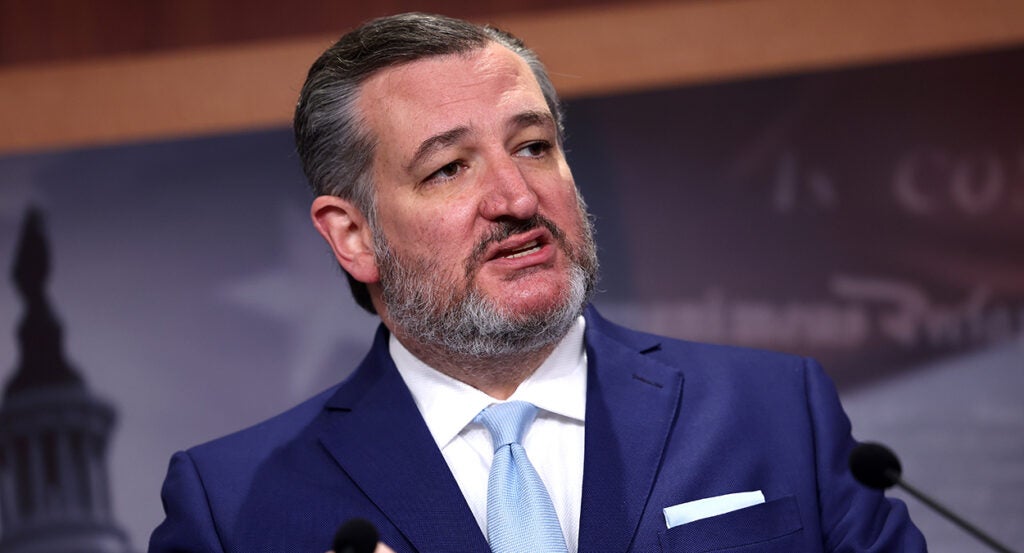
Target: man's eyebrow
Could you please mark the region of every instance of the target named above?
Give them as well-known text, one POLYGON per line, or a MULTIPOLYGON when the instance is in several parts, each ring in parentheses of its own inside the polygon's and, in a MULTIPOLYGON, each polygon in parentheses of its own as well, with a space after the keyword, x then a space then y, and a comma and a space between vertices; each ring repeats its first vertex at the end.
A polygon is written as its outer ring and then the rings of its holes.
POLYGON ((469 132, 469 127, 457 127, 447 131, 437 134, 423 141, 418 148, 405 168, 410 172, 426 158, 434 152, 454 144, 469 132))
POLYGON ((551 114, 545 111, 527 111, 515 115, 510 121, 508 126, 512 129, 520 129, 530 127, 542 127, 554 130, 555 126, 555 122, 551 114))
MULTIPOLYGON (((432 154, 457 142, 470 132, 468 127, 460 126, 430 137, 423 141, 405 167, 407 171, 411 172, 426 158, 432 154)), ((555 129, 555 123, 551 114, 545 111, 534 110, 518 113, 509 120, 508 127, 515 130, 531 127, 541 127, 551 129, 555 129)))

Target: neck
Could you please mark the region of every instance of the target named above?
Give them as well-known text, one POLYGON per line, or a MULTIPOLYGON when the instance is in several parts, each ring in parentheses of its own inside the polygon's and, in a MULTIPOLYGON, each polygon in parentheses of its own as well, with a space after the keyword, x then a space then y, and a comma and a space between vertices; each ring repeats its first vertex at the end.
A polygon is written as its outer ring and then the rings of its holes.
POLYGON ((469 385, 496 399, 504 400, 511 396, 523 381, 530 377, 547 358, 558 344, 556 342, 531 352, 517 352, 513 354, 482 358, 457 354, 431 344, 425 344, 395 331, 396 338, 414 355, 430 367, 444 374, 469 385))

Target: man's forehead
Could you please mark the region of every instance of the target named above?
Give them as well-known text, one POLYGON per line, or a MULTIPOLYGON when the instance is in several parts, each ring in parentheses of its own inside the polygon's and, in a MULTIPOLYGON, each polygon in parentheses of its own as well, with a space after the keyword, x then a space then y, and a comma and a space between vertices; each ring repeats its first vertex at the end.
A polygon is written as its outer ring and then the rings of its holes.
POLYGON ((378 69, 364 80, 361 88, 370 90, 405 86, 409 84, 423 85, 440 84, 456 80, 468 71, 478 75, 499 76, 503 74, 517 73, 524 70, 529 74, 529 68, 522 58, 504 46, 494 42, 489 42, 479 47, 461 52, 428 56, 378 69))
POLYGON ((429 57, 380 70, 361 84, 358 105, 366 122, 377 131, 400 131, 410 138, 419 131, 431 135, 448 129, 439 127, 472 126, 474 119, 505 117, 510 118, 521 112, 550 112, 536 79, 526 62, 519 56, 495 42, 488 45, 465 53, 429 57))

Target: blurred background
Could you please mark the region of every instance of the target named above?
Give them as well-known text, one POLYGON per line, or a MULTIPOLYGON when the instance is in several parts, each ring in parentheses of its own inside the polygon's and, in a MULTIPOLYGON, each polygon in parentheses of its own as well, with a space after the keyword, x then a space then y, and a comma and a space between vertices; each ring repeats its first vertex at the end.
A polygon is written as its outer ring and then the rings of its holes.
MULTIPOLYGON (((288 2, 0 0, 0 265, 10 278, 0 282, 0 550, 68 551, 69 544, 89 542, 102 551, 144 550, 151 530, 163 518, 158 492, 172 452, 253 424, 344 378, 364 354, 377 322, 356 307, 334 262, 307 220, 310 199, 290 135, 290 114, 310 63, 344 31, 371 17, 412 10, 442 13, 497 25, 518 35, 540 54, 566 102, 569 162, 596 219, 603 274, 596 305, 612 320, 666 335, 794 352, 819 358, 837 383, 858 439, 887 442, 903 457, 904 476, 1017 550, 1024 544, 1024 263, 1024 3, 1014 0, 816 2, 811 0, 562 1, 288 2)), ((984 552, 983 547, 909 498, 912 514, 936 552, 984 552)))

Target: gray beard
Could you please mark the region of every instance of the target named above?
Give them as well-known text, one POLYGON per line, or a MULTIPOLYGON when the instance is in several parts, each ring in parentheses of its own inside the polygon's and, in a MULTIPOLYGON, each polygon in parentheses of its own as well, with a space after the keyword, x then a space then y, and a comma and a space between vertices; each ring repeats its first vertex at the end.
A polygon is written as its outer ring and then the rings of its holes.
POLYGON ((494 359, 538 351, 561 340, 582 312, 596 285, 597 263, 591 227, 581 206, 581 215, 584 237, 581 245, 569 245, 563 232, 545 218, 504 223, 481 242, 476 249, 477 255, 467 261, 465 283, 451 282, 437 278, 447 272, 432 259, 400 257, 381 233, 374 229, 374 242, 382 289, 382 299, 392 324, 411 339, 454 356, 482 359, 494 359), (550 309, 521 316, 503 312, 471 284, 479 263, 479 257, 489 243, 538 226, 546 226, 570 260, 568 284, 562 298, 550 309))

